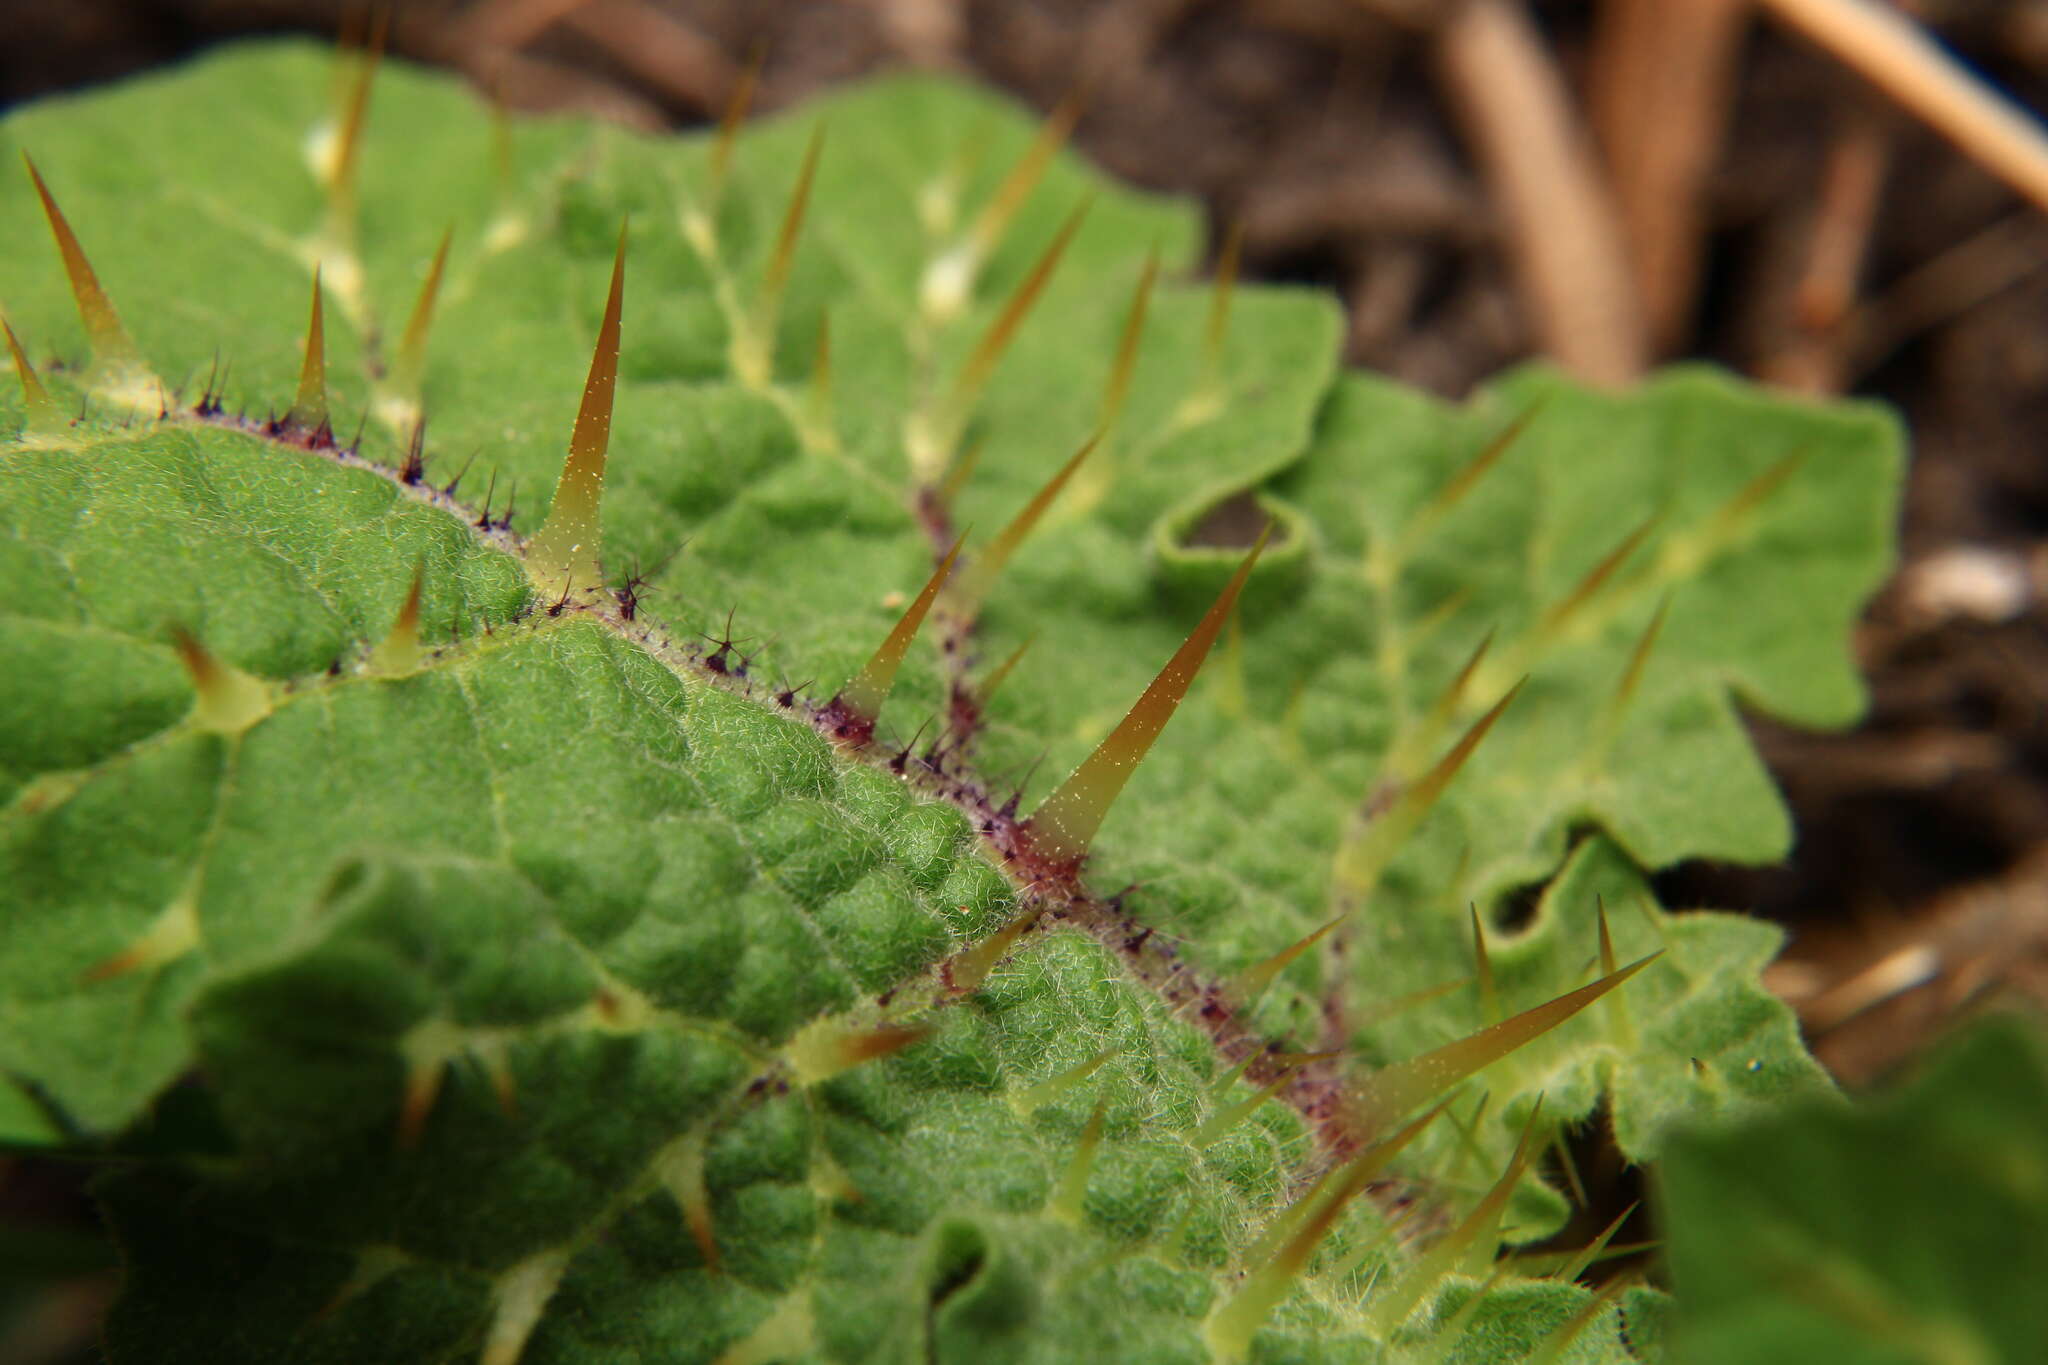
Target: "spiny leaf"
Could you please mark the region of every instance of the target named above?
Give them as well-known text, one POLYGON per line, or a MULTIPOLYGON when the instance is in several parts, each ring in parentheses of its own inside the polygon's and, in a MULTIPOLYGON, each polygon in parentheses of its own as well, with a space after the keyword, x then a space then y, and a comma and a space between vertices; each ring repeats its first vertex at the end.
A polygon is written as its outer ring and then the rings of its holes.
POLYGON ((625 264, 626 234, 621 228, 605 309, 571 440, 547 520, 526 549, 535 585, 545 594, 565 597, 576 588, 590 593, 603 585, 599 518, 618 369, 625 264))
MULTIPOLYGON (((211 377, 193 409, 144 383, 137 425, 73 364, 39 374, 64 426, 0 451, 0 581, 12 602, 0 699, 0 1065, 92 1141, 115 1141, 185 1075, 220 1136, 201 1161, 157 1156, 106 1181, 129 1287, 106 1332, 112 1360, 229 1365, 236 1359, 884 1358, 1201 1359, 1216 1322, 1233 1350, 1410 1365, 1435 1343, 1374 1328, 1371 1305, 1483 1198, 1537 1089, 1551 1093, 1532 1151, 1605 1100, 1625 1154, 1653 1155, 1681 1119, 1736 1112, 1821 1080, 1756 975, 1776 936, 1745 920, 1656 909, 1645 871, 1685 856, 1777 857, 1783 817, 1730 706, 1730 685, 1777 716, 1844 721, 1858 698, 1843 639, 1886 558, 1895 438, 1870 415, 1782 403, 1697 372, 1605 398, 1531 371, 1452 409, 1335 367, 1341 318, 1327 297, 1238 285, 1234 243, 1201 285, 1194 212, 1102 183, 1028 120, 947 82, 909 77, 716 137, 647 139, 569 119, 517 125, 438 77, 384 70, 369 119, 364 66, 277 46, 7 117, 5 136, 37 149, 160 374, 211 377), (1345 1161, 1374 1135, 1337 1061, 1426 1057, 1479 1025, 1467 916, 1533 894, 1528 927, 1487 944, 1496 993, 1512 1007, 1583 987, 1602 901, 1614 956, 1666 955, 1630 980, 1628 1009, 1588 1009, 1488 1065, 1484 1113, 1463 1096, 1370 1177, 1345 1161), (1008 526, 1062 459, 1114 426, 1008 557, 999 588, 901 654, 885 689, 911 743, 846 747, 805 680, 859 678, 895 596, 970 524, 1008 526), (303 369, 294 299, 316 263, 339 317, 323 346, 332 394, 369 392, 378 422, 328 449, 291 448, 237 413, 286 411, 303 369), (1035 847, 1071 794, 1017 822, 1036 760, 1072 772, 1151 684, 1146 764, 1101 783, 1060 866, 1035 847), (1528 685, 1369 878, 1342 875, 1358 801, 1420 787, 1459 729, 1525 671, 1528 685), (412 399, 407 341, 385 369, 374 308, 433 296, 432 430, 412 399), (165 632, 180 620, 262 694, 213 725, 165 632), (1246 598, 1224 686, 1187 686, 1229 608, 1187 626, 1222 590, 1246 598), (985 206, 1008 205, 946 312, 924 297, 985 206), (625 336, 617 224, 632 219, 655 303, 625 336), (312 170, 219 151, 223 129, 257 128, 318 152, 312 170), (1627 525, 1655 526, 1559 629, 1542 628, 1627 525), (1251 579, 1231 563, 1268 518, 1283 525, 1251 579), (586 371, 584 411, 563 464, 561 398, 586 371), (776 363, 733 371, 748 326, 776 363), (438 289, 420 250, 453 224, 438 289), (656 597, 641 573, 689 543, 656 597), (1632 665, 1661 601, 1655 658, 1632 665)), ((0 263, 11 324, 62 359, 75 324, 37 196, 0 197, 0 263)), ((1467 1317, 1468 1337, 1534 1351, 1591 1296, 1508 1273, 1467 1317)), ((1456 1252, 1466 1268, 1561 1217, 1561 1201, 1529 1181, 1456 1252)), ((1570 1353, 1614 1365, 1634 1354, 1611 1312, 1587 1319, 1570 1353)), ((1622 1296, 1638 1340, 1656 1294, 1622 1296)), ((5 387, 0 431, 29 415, 5 387)))

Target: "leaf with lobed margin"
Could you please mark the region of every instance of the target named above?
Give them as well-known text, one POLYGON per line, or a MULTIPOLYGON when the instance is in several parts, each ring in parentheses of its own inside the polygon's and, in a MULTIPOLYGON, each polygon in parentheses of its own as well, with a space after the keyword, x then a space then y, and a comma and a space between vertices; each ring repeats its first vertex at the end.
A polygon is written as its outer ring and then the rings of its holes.
MULTIPOLYGON (((1488 939, 1501 1005, 1526 1011, 1593 978, 1601 895, 1623 960, 1664 952, 1634 980, 1483 1073, 1492 1119, 1430 1128, 1397 1164, 1440 1231, 1478 1206, 1528 1123, 1543 1141, 1607 1097, 1625 1151, 1646 1155, 1679 1118, 1816 1083, 1786 1017, 1755 983, 1775 939, 1746 921, 1657 910, 1641 871, 1684 856, 1775 857, 1784 821, 1728 700, 1834 724, 1858 702, 1842 637, 1888 554, 1896 433, 1868 414, 1793 408, 1696 372, 1604 399, 1530 372, 1455 410, 1335 369, 1336 310, 1317 294, 1194 284, 1194 213, 1099 181, 995 100, 921 77, 845 93, 717 145, 557 121, 515 127, 500 179, 489 117, 449 83, 392 65, 377 80, 344 214, 296 164, 360 98, 307 48, 218 53, 179 75, 10 114, 0 142, 31 147, 148 363, 208 412, 130 423, 96 392, 37 195, 0 196, 0 248, 11 326, 75 428, 37 427, 0 458, 0 623, 29 663, 0 685, 6 791, 0 1065, 69 1134, 116 1135, 197 1066, 227 1152, 110 1179, 104 1197, 138 1268, 109 1334, 116 1358, 359 1360, 370 1341, 422 1360, 1120 1357, 1198 1360, 1220 1338, 1258 1359, 1436 1358, 1469 1340, 1624 1362, 1659 1300, 1508 1280, 1465 1296, 1392 1232, 1393 1204, 1297 1202, 1353 1141, 1341 1098, 1373 1066, 1423 1054, 1491 1021, 1466 991, 1352 1030, 1343 1022, 1471 972, 1466 906, 1554 876, 1527 930, 1488 939), (1113 727, 1193 628, 1215 657, 1101 826, 1084 886, 1135 892, 1039 916, 978 835, 980 778, 1044 758, 1027 812, 1113 727), (851 682, 964 525, 1007 526, 1054 479, 1001 575, 931 597, 924 632, 861 697, 877 743, 832 744, 802 704, 851 682), (326 278, 321 389, 335 427, 368 410, 361 456, 281 448, 261 423, 311 374, 302 309, 315 272, 326 278), (1524 673, 1529 681, 1385 863, 1344 853, 1524 673), (183 637, 259 689, 223 726, 176 662, 183 637), (581 575, 662 563, 626 623, 581 575), (900 744, 929 715, 952 750, 951 781, 925 782, 900 744), (577 379, 609 393, 617 377, 599 507, 595 419, 573 422, 577 379), (1299 1214, 1285 1282, 1230 1294, 1299 1214), (432 293, 432 326, 387 375, 383 340, 432 293), (1276 525, 1258 569, 1226 589, 1262 507, 1276 525), (612 292, 622 218, 633 223, 632 304, 612 292), (1171 972, 1263 982, 1255 1008, 1171 972), (1375 1323, 1370 1286, 1399 1283, 1404 1323, 1375 1323), (579 501, 551 504, 567 437, 579 501), (242 123, 238 156, 195 159, 242 123), (233 1312, 239 1357, 210 1335, 233 1312)), ((1510 1177, 1479 1221, 1527 1240, 1558 1218, 1555 1196, 1510 1177)), ((24 430, 26 389, 0 384, 0 434, 24 430)))

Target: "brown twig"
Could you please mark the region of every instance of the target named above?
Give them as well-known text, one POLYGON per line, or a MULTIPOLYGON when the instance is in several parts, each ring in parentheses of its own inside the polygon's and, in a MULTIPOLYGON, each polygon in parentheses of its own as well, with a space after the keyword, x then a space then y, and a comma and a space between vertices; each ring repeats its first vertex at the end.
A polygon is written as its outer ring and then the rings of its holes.
MULTIPOLYGON (((454 33, 450 49, 458 64, 503 81, 540 74, 526 65, 534 58, 516 56, 554 26, 570 30, 597 45, 641 86, 669 104, 704 112, 722 109, 738 73, 734 62, 715 44, 645 0, 487 0, 466 15, 454 33)), ((633 123, 645 122, 637 109, 633 123)), ((618 93, 630 100, 629 92, 621 86, 618 93)), ((658 118, 651 127, 668 122, 658 118)))
POLYGON ((949 69, 962 66, 967 44, 965 5, 957 0, 854 0, 861 7, 871 11, 889 49, 915 67, 949 69))
POLYGON ((1705 234, 1704 191, 1732 111, 1737 58, 1749 16, 1749 0, 1604 0, 1594 36, 1588 85, 1590 119, 1604 154, 1650 337, 1658 351, 1673 349, 1683 340, 1694 308, 1705 234))
POLYGON ((586 0, 562 16, 564 25, 596 43, 640 84, 668 102, 708 114, 724 108, 738 72, 735 63, 714 43, 645 0, 586 0))
POLYGON ((2036 205, 2048 210, 2048 138, 2041 126, 1945 52, 1924 30, 1899 12, 1867 0, 1762 0, 1764 7, 1862 75, 2036 205))
POLYGON ((537 39, 541 34, 584 4, 588 0, 485 0, 462 18, 460 41, 480 49, 521 49, 537 39))
POLYGON ((1761 358, 1759 373, 1766 381, 1818 396, 1840 392, 1847 380, 1847 322, 1854 305, 1891 158, 1891 140, 1881 119, 1856 116, 1832 141, 1808 240, 1804 265, 1795 287, 1787 337, 1775 351, 1761 358))
POLYGON ((1584 380, 1604 385, 1625 385, 1641 375, 1648 351, 1638 296, 1627 269, 1621 233, 1590 144, 1544 42, 1518 0, 1467 0, 1437 30, 1434 46, 1438 74, 1506 219, 1511 256, 1545 350, 1584 380))
POLYGON ((477 84, 512 107, 536 111, 574 109, 587 112, 627 127, 650 132, 670 127, 672 121, 658 106, 616 83, 592 75, 577 68, 501 48, 457 48, 442 57, 466 71, 477 84))

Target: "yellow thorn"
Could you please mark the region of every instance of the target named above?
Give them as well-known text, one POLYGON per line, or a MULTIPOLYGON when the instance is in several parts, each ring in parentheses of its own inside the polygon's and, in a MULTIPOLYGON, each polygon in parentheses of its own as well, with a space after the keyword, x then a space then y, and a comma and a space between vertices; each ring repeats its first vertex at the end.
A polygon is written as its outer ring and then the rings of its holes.
POLYGON ((1640 1205, 1638 1201, 1632 1203, 1619 1215, 1590 1243, 1573 1256, 1560 1267, 1552 1278, 1568 1283, 1576 1281, 1581 1274, 1597 1260, 1627 1220, 1640 1205))
POLYGON ((1115 800, 1184 697, 1234 606, 1273 529, 1270 522, 1216 601, 1119 724, 1053 794, 1040 804, 1021 830, 1035 855, 1056 866, 1074 866, 1083 858, 1115 800))
POLYGON ((1293 1080, 1298 1067, 1285 1067, 1281 1075, 1246 1099, 1214 1113, 1191 1133, 1190 1141, 1197 1147, 1207 1146, 1245 1120, 1260 1107, 1275 1096, 1293 1080))
POLYGON ((446 1057, 434 1057, 415 1062, 409 1069, 405 1081, 397 1130, 397 1141, 401 1149, 410 1150, 416 1147, 440 1092, 449 1065, 446 1057))
POLYGON ((317 1323, 324 1321, 342 1307, 360 1296, 391 1275, 414 1264, 414 1259, 405 1252, 395 1247, 371 1245, 358 1252, 356 1264, 349 1276, 327 1301, 312 1314, 311 1321, 317 1323))
POLYGON ((1385 1002, 1355 1016, 1351 1024, 1355 1035, 1419 1006, 1429 1003, 1462 989, 1474 982, 1472 977, 1462 977, 1400 996, 1385 1002))
POLYGON ((333 154, 323 168, 328 197, 328 235, 331 243, 353 259, 357 212, 357 182, 362 136, 372 86, 386 38, 388 11, 379 14, 369 42, 357 67, 355 79, 344 91, 333 154))
POLYGON ((461 1027, 439 1016, 430 1016, 409 1030, 400 1042, 399 1052, 407 1063, 397 1128, 398 1146, 408 1150, 416 1147, 443 1086, 450 1064, 464 1052, 468 1036, 461 1027))
POLYGON ((496 209, 482 239, 482 254, 489 256, 513 248, 525 240, 529 230, 528 222, 515 196, 513 142, 510 120, 501 89, 496 81, 491 81, 487 91, 491 109, 493 158, 496 209))
POLYGON ((712 1365, 771 1365, 776 1362, 813 1358, 816 1347, 816 1331, 809 1290, 800 1284, 747 1336, 716 1358, 712 1365))
POLYGON ((694 1130, 672 1143, 659 1154, 653 1164, 653 1174, 681 1210, 686 1225, 710 1273, 721 1273, 722 1259, 716 1239, 710 1203, 704 1180, 704 1134, 702 1130, 694 1130))
POLYGON ((565 464, 546 521, 527 546, 528 577, 548 597, 566 596, 573 586, 591 592, 602 590, 600 508, 619 356, 626 245, 626 232, 622 225, 607 303, 565 464))
POLYGON ((1401 535, 1398 558, 1402 559, 1492 471, 1543 409, 1546 399, 1540 398, 1521 411, 1483 445, 1479 451, 1411 518, 1401 535))
POLYGON ((1668 581, 1682 581, 1695 576, 1700 568, 1741 534, 1756 510, 1783 486, 1805 464, 1812 450, 1803 446, 1788 454, 1732 495, 1700 529, 1688 535, 1674 536, 1664 549, 1657 574, 1668 581))
POLYGON ((7 343, 23 392, 28 432, 38 436, 50 436, 61 432, 67 424, 64 414, 40 380, 11 327, 4 318, 0 318, 0 330, 4 330, 7 343))
POLYGON ((317 442, 330 427, 325 378, 326 373, 321 268, 316 264, 313 278, 311 310, 301 376, 295 402, 283 421, 286 428, 317 442))
POLYGON ((1667 593, 1636 643, 1616 688, 1603 705, 1588 742, 1580 757, 1580 768, 1583 773, 1596 773, 1603 767, 1638 691, 1648 661, 1660 636, 1670 606, 1670 598, 1667 593))
POLYGON ((1474 1292, 1432 1332, 1431 1352, 1426 1365, 1443 1365, 1487 1297, 1510 1272, 1511 1268, 1507 1263, 1497 1264, 1474 1292))
POLYGON ((976 467, 985 445, 985 440, 977 439, 966 447, 951 464, 939 486, 940 500, 943 505, 949 506, 956 501, 960 492, 976 467))
POLYGON ((1388 769, 1395 774, 1404 774, 1421 759, 1416 751, 1435 744, 1437 737, 1462 705, 1470 683, 1485 657, 1495 636, 1495 629, 1489 628, 1453 679, 1439 694, 1414 729, 1412 740, 1404 736, 1387 762, 1388 769))
POLYGON ((1410 647, 1416 647, 1433 636, 1435 632, 1451 621, 1471 603, 1474 593, 1470 587, 1453 592, 1417 620, 1407 633, 1407 640, 1410 647))
POLYGON ((821 1139, 814 1141, 807 1175, 810 1188, 823 1200, 853 1205, 866 1203, 866 1196, 852 1181, 821 1139))
POLYGON ((951 595, 953 604, 960 615, 970 619, 976 615, 988 592, 1017 548, 1029 534, 1087 457, 1096 448, 1101 435, 1100 431, 1087 440, 1017 514, 993 542, 968 567, 957 590, 951 595))
POLYGON ((1254 1061, 1266 1055, 1262 1049, 1250 1052, 1225 1072, 1212 1081, 1210 1088, 1212 1095, 1219 1097, 1229 1092, 1234 1085, 1242 1078, 1254 1061))
POLYGON ((1657 610, 1632 651, 1629 663, 1615 694, 1613 706, 1617 714, 1625 711, 1636 695, 1648 660, 1659 638, 1668 614, 1670 599, 1668 595, 1660 603, 1657 610))
POLYGON ((1329 1187, 1320 1182, 1283 1217, 1298 1225, 1272 1260, 1247 1276, 1237 1294, 1213 1312, 1204 1327, 1204 1337, 1219 1360, 1234 1362, 1243 1358, 1261 1324, 1286 1293, 1353 1198, 1443 1110, 1440 1105, 1399 1132, 1367 1149, 1344 1168, 1344 1175, 1329 1187))
POLYGON ((1541 1114, 1542 1100, 1539 1096, 1504 1174, 1464 1219, 1411 1265, 1396 1284, 1366 1304, 1367 1321, 1375 1335, 1385 1336, 1403 1323, 1421 1300, 1470 1255, 1490 1260, 1494 1251, 1500 1214, 1533 1155, 1532 1140, 1541 1114))
POLYGON ((1603 896, 1596 897, 1600 960, 1603 975, 1611 975, 1615 970, 1616 958, 1603 896))
POLYGON ((1426 1054, 1379 1069, 1362 1087, 1362 1098, 1369 1112, 1381 1119, 1392 1118, 1443 1092, 1498 1059, 1545 1034, 1635 975, 1662 953, 1645 957, 1614 973, 1426 1054))
POLYGON ((1224 351, 1235 284, 1240 270, 1244 225, 1242 219, 1234 219, 1228 228, 1218 255, 1204 337, 1201 367, 1195 388, 1183 409, 1182 422, 1188 423, 1209 418, 1221 407, 1224 351))
POLYGON ((1280 718, 1279 730, 1298 755, 1302 752, 1302 712, 1307 690, 1307 678, 1296 677, 1290 685, 1288 699, 1280 718))
POLYGON ((1106 1095, 1098 1098, 1080 1137, 1075 1151, 1057 1189, 1048 1204, 1048 1213, 1062 1221, 1078 1224, 1083 1221, 1086 1189, 1094 1161, 1101 1144, 1106 1113, 1107 1099, 1106 1095))
POLYGON ((174 631, 174 644, 198 694, 190 721, 199 728, 227 735, 241 734, 269 714, 272 705, 269 687, 264 682, 216 658, 193 636, 181 628, 174 631))
MULTIPOLYGON (((447 229, 441 239, 401 339, 390 374, 389 387, 394 395, 408 405, 415 420, 422 393, 427 340, 452 238, 452 229, 447 229)), ((392 425, 402 427, 412 423, 402 420, 392 425)))
POLYGON ((1036 923, 1045 908, 1044 901, 1035 901, 1031 907, 986 939, 966 949, 942 965, 941 970, 952 991, 959 994, 969 994, 979 989, 990 971, 1036 923))
POLYGON ((1090 1077, 1116 1056, 1120 1049, 1113 1045, 1084 1061, 1034 1085, 1013 1093, 1011 1101, 1013 1110, 1021 1117, 1027 1117, 1054 1100, 1061 1094, 1090 1077))
POLYGON ((979 700, 984 709, 1000 689, 1022 657, 1035 641, 1036 634, 1027 638, 990 674, 980 690, 979 700))
POLYGON ((1046 286, 1090 206, 1086 200, 1074 210, 977 343, 935 411, 918 410, 912 414, 905 438, 914 476, 920 483, 930 482, 951 457, 959 432, 1006 350, 1046 286))
POLYGON ((1655 528, 1660 518, 1653 516, 1643 522, 1588 571, 1565 597, 1546 610, 1531 633, 1531 646, 1539 648, 1553 641, 1594 598, 1655 528))
POLYGON ((1245 674, 1245 651, 1241 616, 1233 614, 1225 635, 1223 661, 1218 679, 1217 692, 1218 703, 1225 714, 1240 719, 1249 718, 1250 710, 1245 674))
POLYGON ((838 443, 832 420, 832 358, 829 313, 820 313, 813 355, 813 363, 801 425, 808 443, 820 449, 836 449, 838 443))
POLYGON ((887 1057, 929 1037, 934 1030, 928 1025, 885 1024, 869 1028, 850 1028, 831 1019, 822 1017, 798 1032, 784 1050, 798 1084, 809 1086, 867 1062, 887 1057))
POLYGON ((1483 1170, 1486 1166, 1487 1156, 1479 1141, 1478 1132, 1483 1123, 1493 1097, 1489 1090, 1481 1093, 1469 1119, 1460 1119, 1455 1111, 1446 1110, 1448 1118, 1456 1135, 1458 1154, 1461 1160, 1468 1157, 1473 1165, 1483 1170))
POLYGON ((1086 102, 1086 94, 1079 87, 1065 96, 1046 118, 1033 141, 978 216, 969 234, 981 255, 991 252, 1076 126, 1086 102))
POLYGON ((169 964, 198 947, 202 937, 198 902, 199 876, 196 872, 178 893, 153 920, 147 929, 122 950, 89 968, 80 978, 87 983, 103 982, 138 970, 152 970, 169 964))
MULTIPOLYGON (((978 165, 986 149, 986 115, 944 162, 937 176, 921 184, 916 191, 916 211, 919 224, 929 244, 952 235, 959 213, 959 198, 965 181, 978 165)), ((920 305, 925 321, 943 323, 948 318, 935 316, 930 310, 934 303, 930 290, 937 287, 932 272, 940 267, 935 263, 928 263, 926 275, 920 286, 920 305)), ((958 276, 958 282, 963 289, 972 286, 971 278, 958 276)), ((952 299, 955 308, 964 301, 964 293, 952 299)), ((964 259, 963 253, 954 250, 946 256, 964 259)))
MULTIPOLYGON (((1626 1050, 1634 1049, 1636 1037, 1626 996, 1615 993, 1609 997, 1608 1010, 1610 1028, 1617 1042, 1626 1050)), ((1616 956, 1603 896, 1596 897, 1601 970, 1604 976, 1612 976, 1615 972, 1616 956)))
POLYGON ((1592 1321, 1608 1308, 1631 1284, 1626 1278, 1617 1278, 1604 1285, 1574 1314, 1545 1337, 1526 1359, 1525 1365, 1553 1365, 1592 1321))
POLYGON ((939 326, 954 318, 968 302, 982 266, 1078 121, 1085 99, 1078 89, 1064 98, 1043 123, 1036 137, 1002 182, 960 242, 930 262, 920 286, 920 309, 926 321, 939 326))
POLYGON ((865 744, 872 736, 874 726, 909 647, 954 564, 965 540, 965 531, 939 563, 927 583, 859 673, 827 704, 828 718, 836 724, 838 737, 854 746, 865 744))
POLYGON ((727 179, 737 135, 746 120, 765 63, 766 43, 756 43, 739 72, 719 122, 712 148, 710 164, 713 203, 722 193, 727 179))
MULTIPOLYGON (((1408 1205, 1361 1247, 1357 1255, 1338 1269, 1332 1277, 1334 1281, 1341 1282, 1358 1273, 1372 1256, 1386 1243, 1403 1232, 1428 1205, 1425 1201, 1416 1201, 1408 1205)), ((1367 1287, 1368 1293, 1371 1288, 1370 1282, 1367 1287)))
POLYGON ((1141 276, 1129 309, 1109 381, 1106 387, 1098 421, 1098 432, 1105 436, 1113 432, 1127 399, 1158 268, 1157 250, 1148 251, 1141 276))
POLYGON ((480 1365, 515 1365, 560 1281, 576 1248, 570 1245, 548 1249, 518 1263, 499 1276, 492 1290, 496 1301, 480 1358, 480 1365))
POLYGON ((373 674, 389 676, 408 674, 418 671, 422 653, 419 643, 419 623, 424 574, 424 560, 417 564, 409 589, 389 634, 371 653, 367 661, 367 671, 373 674))
POLYGON ((1305 1217, 1320 1207, 1324 1198, 1335 1189, 1351 1170, 1348 1163, 1333 1165, 1314 1181, 1301 1196, 1274 1215, 1255 1242, 1248 1247, 1242 1258, 1242 1265, 1254 1268, 1264 1265, 1292 1235, 1305 1217))
POLYGON ((1372 817, 1360 835, 1348 841, 1337 857, 1336 872, 1346 892, 1360 901, 1372 892, 1397 851, 1434 806, 1447 787, 1518 694, 1524 682, 1517 682, 1489 711, 1479 718, 1429 772, 1403 790, 1386 810, 1372 817))
POLYGON ((1582 1209, 1588 1206, 1587 1194, 1563 1131, 1559 1130, 1553 1134, 1551 1144, 1552 1151, 1565 1177, 1573 1205, 1582 1209))
POLYGON ((814 128, 751 315, 744 326, 736 329, 732 341, 732 363, 736 376, 748 387, 763 391, 772 384, 775 346, 781 303, 794 259, 797 240, 805 217, 824 136, 821 124, 814 128))
POLYGON ((1049 281, 1090 207, 1088 200, 1075 208, 976 346, 954 383, 952 407, 963 412, 980 393, 1002 356, 1049 281))
MULTIPOLYGON (((51 227, 93 355, 91 381, 95 387, 114 390, 125 403, 142 407, 142 395, 155 381, 97 278, 76 235, 52 196, 32 159, 24 151, 23 158, 51 227)), ((148 401, 157 401, 152 393, 148 401)))
POLYGON ((1474 941, 1474 953, 1482 1019, 1489 1026, 1499 1023, 1502 1016, 1495 978, 1487 946, 1484 929, 1476 909, 1476 904, 1468 905, 1474 941))
POLYGON ((1343 913, 1335 917, 1288 947, 1240 973, 1233 983, 1233 993, 1249 1007, 1256 1003, 1273 980, 1304 953, 1336 929, 1347 918, 1343 913))

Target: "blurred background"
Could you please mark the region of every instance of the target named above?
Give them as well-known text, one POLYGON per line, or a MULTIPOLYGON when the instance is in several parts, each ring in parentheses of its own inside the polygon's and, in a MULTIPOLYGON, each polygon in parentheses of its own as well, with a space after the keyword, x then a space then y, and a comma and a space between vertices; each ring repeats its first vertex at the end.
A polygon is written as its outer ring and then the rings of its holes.
MULTIPOLYGON (((1348 359, 1454 398, 1512 362, 1539 355, 1613 386, 1672 359, 1707 359, 1784 389, 1882 399, 1903 413, 1915 442, 1900 572, 1870 610, 1857 638, 1874 705, 1854 732, 1815 736, 1753 720, 1757 741, 1794 807, 1800 845, 1781 868, 1678 867, 1659 879, 1666 903, 1751 909, 1783 923, 1792 939, 1768 980, 1800 1013, 1816 1053, 1852 1089, 1884 1076, 1962 1015, 2048 994, 2048 230, 2048 0, 401 0, 386 6, 391 53, 459 70, 515 109, 577 109, 653 130, 715 120, 751 61, 761 62, 755 110, 768 112, 879 68, 920 66, 996 85, 1041 111, 1084 90, 1076 145, 1118 176, 1203 202, 1216 240, 1240 225, 1247 276, 1327 285, 1348 307, 1348 359)), ((361 36, 369 24, 365 0, 0 0, 0 106, 129 75, 250 34, 361 36)), ((89 1322, 105 1281, 83 1278, 79 1302, 52 1315, 89 1322)))

